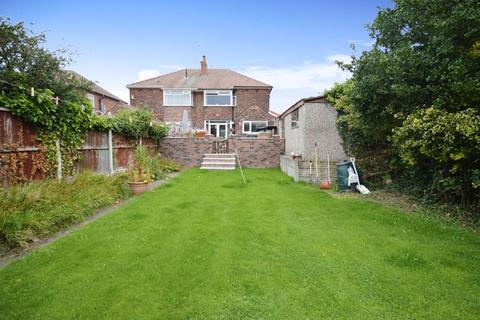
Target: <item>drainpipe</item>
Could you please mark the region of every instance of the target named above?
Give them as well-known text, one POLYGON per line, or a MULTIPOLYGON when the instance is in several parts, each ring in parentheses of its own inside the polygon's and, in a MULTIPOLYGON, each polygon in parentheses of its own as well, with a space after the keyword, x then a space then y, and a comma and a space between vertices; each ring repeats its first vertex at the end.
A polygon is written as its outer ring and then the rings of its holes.
MULTIPOLYGON (((233 122, 234 130, 232 130, 234 134, 236 134, 237 128, 235 125, 235 110, 236 106, 234 104, 232 107, 231 121, 233 122)), ((234 97, 233 99, 234 95, 235 97, 234 91, 232 88, 232 104, 233 102, 234 97)))

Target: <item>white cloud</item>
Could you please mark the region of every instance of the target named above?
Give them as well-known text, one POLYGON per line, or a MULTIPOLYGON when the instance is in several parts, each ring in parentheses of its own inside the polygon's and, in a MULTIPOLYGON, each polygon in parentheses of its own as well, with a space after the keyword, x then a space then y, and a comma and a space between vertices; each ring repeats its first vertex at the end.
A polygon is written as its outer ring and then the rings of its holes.
POLYGON ((271 108, 276 111, 282 111, 300 99, 304 97, 319 95, 323 94, 324 90, 329 88, 336 82, 342 82, 348 78, 349 73, 340 69, 336 64, 335 61, 349 62, 351 58, 348 55, 338 54, 326 57, 325 61, 321 62, 304 62, 303 64, 283 67, 275 67, 261 66, 257 65, 248 67, 240 72, 245 74, 251 77, 272 85, 273 89, 271 95, 271 108))

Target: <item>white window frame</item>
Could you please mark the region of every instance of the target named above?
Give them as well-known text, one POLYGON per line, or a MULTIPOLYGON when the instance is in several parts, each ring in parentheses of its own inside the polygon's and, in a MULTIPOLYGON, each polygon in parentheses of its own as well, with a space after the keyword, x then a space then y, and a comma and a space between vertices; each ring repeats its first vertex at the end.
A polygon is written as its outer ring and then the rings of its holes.
POLYGON ((95 95, 88 93, 87 94, 87 98, 90 100, 92 109, 94 111, 96 111, 95 104, 95 95))
POLYGON ((233 96, 233 90, 205 90, 204 93, 204 106, 209 106, 226 107, 230 107, 235 106, 236 102, 236 97, 233 96), (230 102, 228 105, 218 104, 207 104, 207 94, 214 94, 222 96, 227 96, 227 94, 230 98, 230 102), (228 94, 225 93, 228 92, 228 94))
POLYGON ((174 88, 176 89, 169 88, 171 89, 164 89, 163 92, 163 105, 166 106, 192 106, 192 90, 188 89, 180 89, 174 88), (167 95, 186 95, 188 94, 189 96, 189 102, 186 104, 167 104, 167 98, 166 100, 167 95), (178 91, 182 91, 182 93, 172 93, 173 91, 180 92, 178 91))
POLYGON ((210 135, 210 126, 213 125, 226 125, 226 137, 228 138, 230 135, 230 131, 232 130, 234 122, 233 121, 225 120, 205 120, 204 123, 204 131, 206 131, 208 135, 209 133, 210 135))
POLYGON ((242 133, 245 134, 257 134, 257 132, 253 132, 251 131, 252 127, 252 122, 263 122, 265 123, 265 127, 268 126, 268 121, 264 120, 245 120, 247 121, 242 121, 242 133), (245 131, 244 128, 245 123, 249 123, 249 131, 245 131))

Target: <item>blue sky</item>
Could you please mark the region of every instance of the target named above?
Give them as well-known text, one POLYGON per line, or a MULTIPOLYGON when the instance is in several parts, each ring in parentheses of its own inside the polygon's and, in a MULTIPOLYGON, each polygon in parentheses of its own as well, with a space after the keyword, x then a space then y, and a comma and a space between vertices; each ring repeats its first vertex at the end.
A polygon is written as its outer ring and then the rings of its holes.
POLYGON ((357 51, 368 49, 371 42, 364 26, 373 20, 379 7, 393 6, 390 0, 325 1, 156 1, 41 1, 1 0, 0 5, 0 16, 8 17, 14 22, 25 21, 36 32, 46 32, 49 49, 68 48, 74 51, 74 62, 69 68, 73 69, 128 101, 128 92, 126 84, 184 67, 197 68, 202 55, 206 54, 209 67, 228 68, 248 75, 274 86, 271 98, 271 110, 282 111, 301 97, 316 95, 336 82, 344 80, 348 75, 337 68, 333 61, 346 59, 353 53, 349 46, 353 41, 357 46, 357 51))

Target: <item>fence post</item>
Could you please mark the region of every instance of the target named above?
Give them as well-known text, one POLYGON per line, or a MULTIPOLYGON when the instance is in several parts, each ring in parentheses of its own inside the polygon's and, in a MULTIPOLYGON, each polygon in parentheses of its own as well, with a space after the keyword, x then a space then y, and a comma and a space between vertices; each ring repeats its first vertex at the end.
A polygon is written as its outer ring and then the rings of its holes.
POLYGON ((114 168, 113 165, 113 145, 112 136, 112 132, 111 128, 108 132, 108 142, 109 160, 109 174, 112 175, 113 175, 114 168))
POLYGON ((62 178, 62 158, 60 145, 60 141, 57 137, 55 144, 56 142, 56 147, 57 165, 57 179, 60 181, 62 178))

